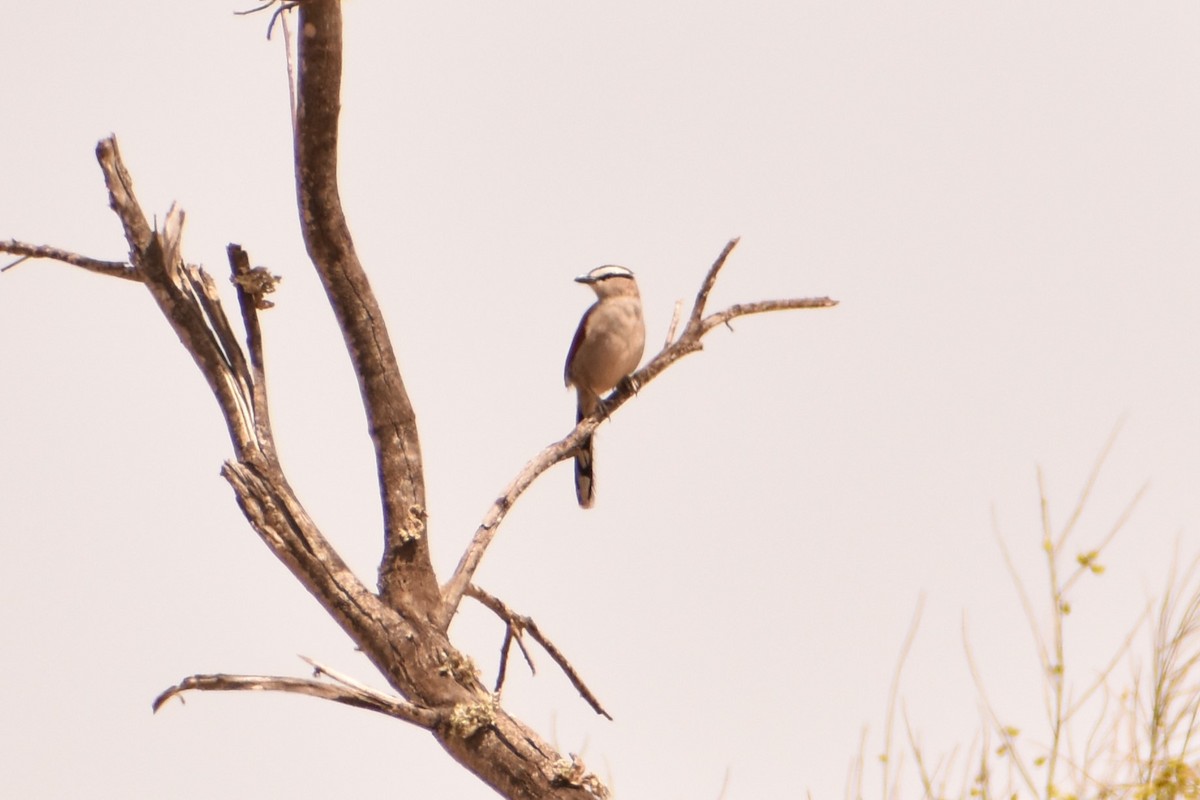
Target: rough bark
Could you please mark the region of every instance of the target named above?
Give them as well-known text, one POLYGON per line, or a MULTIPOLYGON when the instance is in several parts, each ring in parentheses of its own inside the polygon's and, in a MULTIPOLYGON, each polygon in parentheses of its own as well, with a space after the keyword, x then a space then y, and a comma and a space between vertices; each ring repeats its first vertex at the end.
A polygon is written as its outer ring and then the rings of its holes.
POLYGON ((421 455, 415 415, 404 386, 383 316, 356 252, 342 208, 337 181, 337 154, 342 62, 342 20, 339 0, 310 1, 299 3, 299 64, 295 140, 297 197, 304 240, 343 333, 359 383, 376 456, 384 519, 385 540, 379 578, 381 592, 391 606, 413 610, 435 608, 438 589, 431 565, 425 525, 427 515, 421 455))

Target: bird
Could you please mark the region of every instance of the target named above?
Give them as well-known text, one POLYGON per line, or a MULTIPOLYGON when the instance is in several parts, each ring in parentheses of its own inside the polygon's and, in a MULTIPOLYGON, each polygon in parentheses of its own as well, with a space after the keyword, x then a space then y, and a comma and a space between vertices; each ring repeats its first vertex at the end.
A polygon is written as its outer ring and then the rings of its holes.
MULTIPOLYGON (((583 314, 569 349, 564 370, 565 385, 577 389, 577 423, 604 408, 600 396, 612 389, 636 370, 644 352, 645 334, 641 299, 633 272, 622 266, 605 264, 574 280, 589 286, 597 296, 596 302, 583 314)), ((590 434, 580 445, 575 455, 575 486, 578 503, 584 509, 594 505, 593 442, 590 434)))

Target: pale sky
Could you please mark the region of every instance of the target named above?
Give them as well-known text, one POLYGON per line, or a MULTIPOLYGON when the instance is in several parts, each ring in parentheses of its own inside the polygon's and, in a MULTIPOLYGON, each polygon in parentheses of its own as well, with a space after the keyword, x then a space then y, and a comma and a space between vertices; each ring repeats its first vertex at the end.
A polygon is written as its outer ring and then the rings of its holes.
MULTIPOLYGON (((651 348, 662 343, 676 299, 689 298, 727 238, 741 235, 711 307, 762 298, 831 295, 840 307, 740 320, 651 384, 598 433, 596 509, 576 508, 568 464, 548 472, 510 513, 476 580, 536 620, 571 659, 616 720, 596 718, 542 653, 536 678, 514 662, 503 704, 630 798, 713 798, 772 797, 840 798, 864 726, 869 729, 866 795, 876 797, 888 687, 911 613, 923 592, 926 612, 900 691, 931 755, 971 743, 981 721, 963 650, 963 615, 993 702, 1032 741, 1046 740, 1037 656, 991 529, 992 509, 1035 597, 1045 595, 1035 468, 1044 467, 1054 523, 1065 521, 1097 453, 1122 415, 1127 419, 1077 534, 1080 550, 1097 541, 1143 482, 1151 487, 1133 520, 1072 598, 1067 676, 1086 686, 1163 583, 1176 545, 1186 559, 1200 552, 1200 48, 1200 7, 1190 3, 814 3, 806 0, 396 3, 348 1, 341 176, 350 227, 384 309, 422 429, 434 560, 445 579, 493 497, 535 452, 571 429, 574 397, 562 387, 562 358, 591 293, 570 279, 602 263, 623 263, 639 275, 651 348)), ((0 796, 46 798, 493 797, 421 731, 366 712, 291 695, 197 694, 151 715, 155 694, 196 671, 306 675, 300 653, 379 686, 383 682, 249 529, 217 471, 231 450, 211 394, 142 287, 48 262, 27 262, 0 278, 0 796)), ((0 235, 119 260, 127 252, 92 153, 97 139, 115 132, 144 207, 162 217, 173 200, 189 214, 183 253, 225 280, 224 246, 232 240, 285 279, 264 322, 274 419, 284 464, 309 511, 360 574, 372 584, 381 542, 373 463, 352 371, 297 232, 282 37, 265 41, 266 16, 233 17, 240 5, 116 0, 109 3, 11 3, 0 60, 0 235)), ((493 679, 502 626, 467 604, 453 635, 493 679)), ((1141 638, 1113 687, 1148 653, 1141 638)))

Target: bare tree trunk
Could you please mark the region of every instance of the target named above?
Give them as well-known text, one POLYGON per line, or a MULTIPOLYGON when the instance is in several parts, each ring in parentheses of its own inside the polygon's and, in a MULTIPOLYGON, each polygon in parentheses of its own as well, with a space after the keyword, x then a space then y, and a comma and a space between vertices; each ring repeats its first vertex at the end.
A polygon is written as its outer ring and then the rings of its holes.
POLYGON ((229 245, 228 254, 244 330, 243 344, 224 312, 214 279, 182 258, 183 212, 172 206, 162 231, 153 230, 138 202, 114 137, 99 142, 97 153, 111 201, 129 244, 129 262, 103 261, 44 245, 0 241, 0 251, 26 258, 54 259, 104 274, 142 282, 205 377, 227 424, 234 454, 221 470, 251 527, 351 638, 397 693, 383 694, 315 663, 313 678, 194 674, 159 695, 155 708, 184 691, 272 690, 306 694, 382 713, 428 730, 457 761, 502 795, 513 799, 606 797, 609 790, 574 757, 565 758, 526 725, 508 715, 498 702, 512 641, 525 651, 524 633, 546 649, 597 714, 608 715, 569 662, 530 619, 471 583, 475 572, 510 507, 545 470, 568 457, 610 415, 679 358, 700 349, 704 334, 738 316, 777 310, 833 306, 828 298, 774 300, 738 305, 705 317, 707 297, 737 240, 730 241, 706 274, 681 334, 675 339, 675 324, 661 352, 605 401, 605 414, 584 419, 567 436, 543 449, 517 475, 487 513, 453 575, 441 587, 430 562, 423 466, 416 421, 380 308, 351 240, 337 187, 337 149, 342 53, 341 9, 338 0, 300 0, 275 13, 298 9, 298 86, 295 114, 295 159, 298 209, 305 243, 338 320, 358 380, 376 458, 384 527, 377 590, 368 589, 351 571, 316 526, 293 491, 276 456, 267 400, 263 344, 258 318, 277 279, 262 268, 251 268, 248 254, 238 245, 229 245), (470 595, 497 614, 506 626, 499 673, 493 689, 484 686, 471 659, 454 648, 447 631, 463 597, 470 595))

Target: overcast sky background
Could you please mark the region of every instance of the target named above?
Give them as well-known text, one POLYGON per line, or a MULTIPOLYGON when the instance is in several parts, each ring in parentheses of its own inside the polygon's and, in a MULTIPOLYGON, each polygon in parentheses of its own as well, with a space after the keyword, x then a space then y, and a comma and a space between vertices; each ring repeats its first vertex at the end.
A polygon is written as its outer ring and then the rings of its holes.
MULTIPOLYGON (((540 622, 616 718, 596 718, 542 653, 536 678, 514 664, 504 705, 631 798, 717 798, 728 770, 727 798, 840 797, 864 726, 869 727, 867 796, 878 796, 878 754, 894 662, 920 594, 926 611, 901 687, 909 714, 931 755, 969 744, 981 722, 963 651, 963 615, 994 704, 1030 741, 1046 740, 1036 654, 991 529, 991 510, 1032 591, 1044 597, 1035 466, 1044 467, 1053 521, 1064 522, 1096 455, 1120 418, 1127 420, 1077 533, 1079 551, 1098 541, 1143 482, 1150 493, 1104 558, 1105 575, 1078 584, 1069 625, 1068 676, 1086 686, 1164 583, 1176 544, 1187 559, 1200 550, 1200 227, 1200 8, 1197 4, 695 1, 347 3, 341 181, 352 232, 385 311, 422 431, 435 562, 445 578, 491 500, 533 453, 570 430, 574 399, 561 385, 562 359, 590 293, 570 280, 600 263, 624 263, 639 275, 651 349, 663 340, 676 299, 689 298, 727 238, 742 237, 712 298, 712 308, 760 298, 831 295, 841 306, 740 320, 660 377, 599 431, 597 508, 579 511, 565 464, 545 475, 510 513, 477 581, 540 622)), ((299 653, 381 686, 367 663, 250 531, 217 471, 231 450, 210 393, 142 287, 48 262, 27 262, 0 277, 0 789, 4 797, 322 798, 395 794, 468 798, 493 796, 419 731, 369 713, 291 695, 202 694, 150 714, 156 693, 192 672, 306 674, 299 653)), ((235 17, 228 2, 14 3, 0 50, 0 235, 119 260, 127 251, 93 156, 96 140, 116 132, 143 207, 162 218, 172 200, 188 211, 185 255, 223 278, 228 241, 285 278, 264 326, 274 415, 283 462, 315 520, 371 584, 381 542, 373 463, 352 372, 297 230, 282 39, 264 40, 267 16, 235 17)), ((453 632, 492 680, 502 627, 468 604, 453 632)), ((1114 688, 1148 652, 1140 639, 1114 688)))

